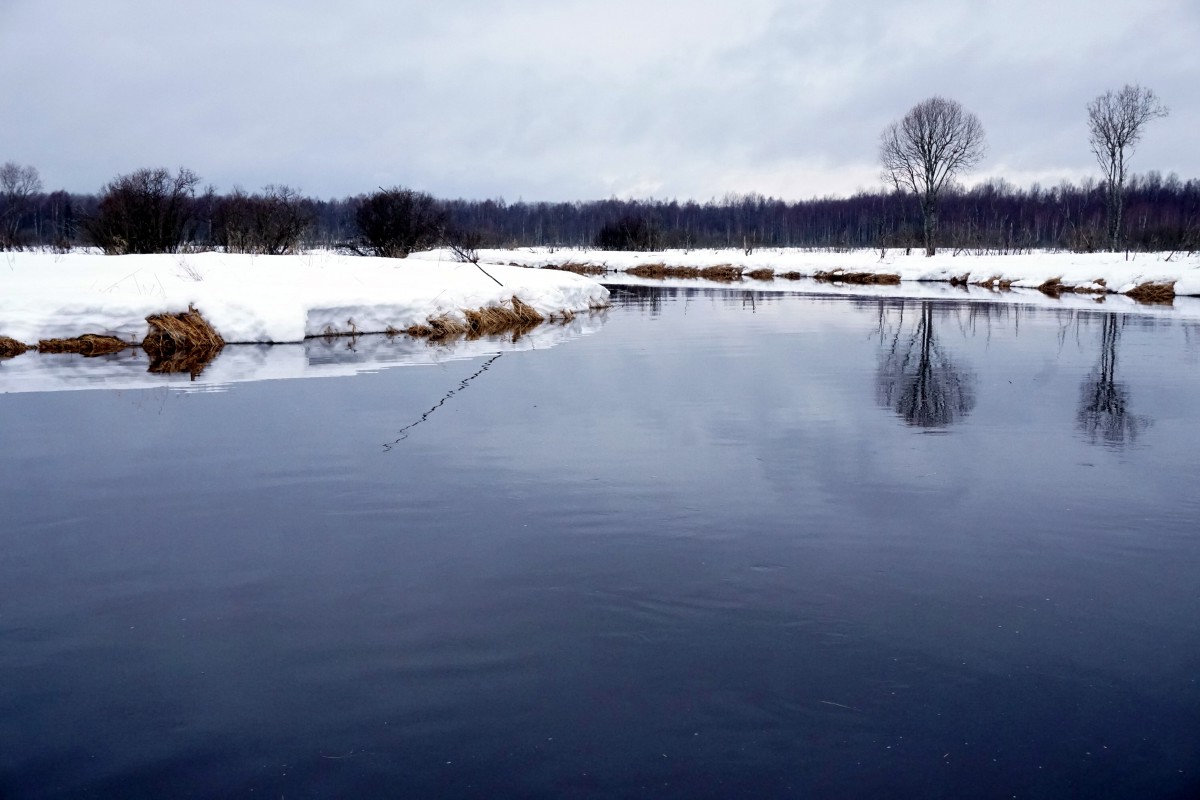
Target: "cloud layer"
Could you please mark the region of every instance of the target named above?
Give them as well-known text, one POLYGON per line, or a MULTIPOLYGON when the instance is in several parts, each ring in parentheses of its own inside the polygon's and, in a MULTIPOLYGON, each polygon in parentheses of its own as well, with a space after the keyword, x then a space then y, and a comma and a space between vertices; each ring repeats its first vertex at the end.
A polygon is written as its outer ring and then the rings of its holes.
POLYGON ((878 187, 878 132, 916 102, 935 93, 953 97, 979 116, 987 129, 990 154, 977 176, 1046 183, 1096 173, 1086 142, 1084 104, 1102 91, 1130 82, 1152 87, 1173 111, 1147 131, 1132 167, 1200 178, 1200 157, 1191 134, 1200 126, 1195 76, 1200 74, 1200 7, 1192 0, 1036 3, 1027 0, 810 2, 681 0, 465 0, 444 4, 366 0, 171 4, 115 0, 9 0, 0 6, 0 49, 9 77, 0 84, 0 158, 38 166, 48 187, 93 192, 114 175, 144 166, 189 166, 221 190, 284 182, 318 196, 342 196, 400 183, 447 196, 564 200, 618 196, 705 198, 750 191, 794 199, 878 187))

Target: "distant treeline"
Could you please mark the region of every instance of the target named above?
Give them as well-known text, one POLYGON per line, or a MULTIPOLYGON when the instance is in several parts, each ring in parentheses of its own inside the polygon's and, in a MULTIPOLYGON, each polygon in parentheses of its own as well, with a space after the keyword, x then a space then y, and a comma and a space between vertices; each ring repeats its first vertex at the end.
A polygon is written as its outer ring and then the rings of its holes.
MULTIPOLYGON (((849 197, 787 201, 755 195, 732 195, 703 203, 669 200, 608 200, 553 203, 493 200, 442 200, 401 189, 333 200, 310 199, 287 187, 267 187, 257 194, 197 192, 198 178, 184 170, 178 175, 148 170, 115 180, 98 195, 32 191, 17 196, 0 193, 0 248, 102 246, 109 252, 139 252, 119 226, 101 224, 106 216, 143 214, 130 181, 144 173, 162 179, 172 206, 158 212, 176 221, 178 246, 286 253, 306 247, 346 248, 361 252, 384 253, 382 248, 362 247, 367 223, 383 224, 385 216, 419 211, 444 234, 475 247, 553 246, 619 249, 804 247, 835 249, 921 246, 921 211, 914 197, 893 192, 862 192, 849 197)), ((1096 182, 1021 189, 1001 181, 944 193, 939 204, 939 247, 972 252, 1012 253, 1037 248, 1086 251, 1106 249, 1105 186, 1096 182)), ((1150 173, 1133 177, 1127 184, 1123 242, 1130 250, 1200 250, 1200 181, 1150 173)), ((161 229, 143 231, 151 248, 161 247, 161 229)), ((438 242, 428 236, 414 240, 419 247, 438 242)))

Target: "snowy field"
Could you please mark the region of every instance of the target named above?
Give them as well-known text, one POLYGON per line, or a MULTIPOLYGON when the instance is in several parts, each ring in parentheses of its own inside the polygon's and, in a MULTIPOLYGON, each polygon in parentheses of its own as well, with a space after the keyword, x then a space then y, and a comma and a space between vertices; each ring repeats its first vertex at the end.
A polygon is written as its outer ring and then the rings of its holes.
MULTIPOLYGON (((902 249, 833 252, 799 249, 755 249, 749 256, 739 249, 709 250, 671 250, 642 253, 569 249, 527 248, 510 250, 481 250, 481 263, 532 266, 560 265, 566 263, 599 266, 619 272, 644 264, 663 264, 673 267, 700 267, 730 265, 747 270, 771 269, 778 273, 794 271, 805 277, 836 270, 898 275, 903 283, 948 282, 952 279, 975 283, 991 280, 1011 282, 1013 288, 1036 288, 1047 281, 1058 278, 1064 287, 1104 288, 1110 293, 1123 293, 1143 283, 1174 283, 1176 295, 1200 296, 1200 254, 1164 253, 1101 253, 1088 254, 1038 252, 1014 255, 956 255, 946 248, 934 257, 926 257, 916 248, 907 256, 902 249)), ((414 258, 445 258, 444 254, 437 252, 414 254, 414 258)), ((772 283, 781 290, 794 290, 785 280, 772 283)), ((896 287, 885 287, 886 293, 896 294, 896 287)))
POLYGON ((455 262, 444 253, 425 254, 426 258, 400 260, 317 253, 295 256, 257 256, 214 253, 167 255, 110 256, 82 253, 17 252, 0 254, 0 334, 32 345, 43 339, 105 334, 140 341, 149 329, 144 318, 153 314, 185 311, 194 305, 228 343, 284 343, 327 334, 383 332, 390 327, 401 330, 444 314, 462 320, 462 310, 498 306, 515 296, 545 316, 582 311, 608 304, 608 291, 593 280, 566 272, 501 266, 487 267, 494 280, 474 265, 455 262))

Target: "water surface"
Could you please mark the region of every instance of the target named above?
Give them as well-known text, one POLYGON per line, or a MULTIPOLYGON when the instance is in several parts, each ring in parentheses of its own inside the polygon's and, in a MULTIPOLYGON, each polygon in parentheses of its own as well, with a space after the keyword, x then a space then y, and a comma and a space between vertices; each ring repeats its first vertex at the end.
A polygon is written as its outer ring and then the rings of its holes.
POLYGON ((0 795, 7 797, 631 797, 1187 797, 1200 787, 1200 548, 1198 518, 1200 329, 1170 318, 991 305, 625 288, 600 329, 547 350, 501 348, 462 360, 348 376, 233 384, 226 392, 187 394, 170 388, 0 394, 0 795))

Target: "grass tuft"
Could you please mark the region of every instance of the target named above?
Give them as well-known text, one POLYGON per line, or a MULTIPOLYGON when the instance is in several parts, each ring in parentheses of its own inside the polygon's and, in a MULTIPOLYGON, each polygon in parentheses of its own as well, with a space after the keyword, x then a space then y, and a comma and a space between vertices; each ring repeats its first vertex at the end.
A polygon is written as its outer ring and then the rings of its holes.
POLYGON ((577 262, 566 262, 556 265, 545 265, 545 269, 564 271, 587 276, 603 275, 610 271, 605 266, 581 263, 577 262))
POLYGON ((151 329, 142 342, 142 347, 151 358, 149 372, 162 373, 189 372, 194 379, 213 360, 225 345, 225 341, 206 319, 192 306, 186 312, 156 314, 145 318, 151 329))
POLYGON ((39 341, 37 348, 40 353, 61 354, 78 354, 88 357, 107 355, 119 352, 132 345, 116 337, 92 334, 85 334, 81 336, 65 339, 47 339, 39 341))
POLYGON ((668 266, 662 263, 653 263, 640 265, 627 269, 627 274, 639 277, 662 279, 669 278, 699 278, 724 282, 735 282, 741 280, 743 269, 729 264, 723 264, 703 268, 686 266, 668 266))
POLYGON ((1142 283, 1125 294, 1137 302, 1151 304, 1172 304, 1175 296, 1175 281, 1161 283, 1149 282, 1142 283))
POLYGON ((849 272, 839 269, 838 270, 817 272, 812 276, 816 280, 824 282, 863 285, 899 285, 901 275, 889 273, 857 272, 849 272))
POLYGON ((759 268, 746 273, 746 277, 756 280, 769 281, 774 280, 775 276, 775 272, 774 269, 768 268, 759 268))
POLYGON ((1057 297, 1068 287, 1064 287, 1060 277, 1051 277, 1036 288, 1043 293, 1053 297, 1057 297))
POLYGON ((544 321, 545 317, 514 295, 510 300, 498 306, 484 307, 472 310, 463 310, 466 317, 467 335, 471 338, 514 332, 517 336, 544 321))
POLYGON ((0 358, 10 358, 24 353, 34 348, 10 337, 0 336, 0 358))
POLYGON ((991 290, 1011 290, 1012 280, 1002 279, 1000 275, 994 275, 983 281, 977 281, 974 285, 991 290))

